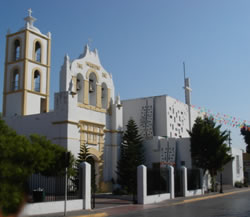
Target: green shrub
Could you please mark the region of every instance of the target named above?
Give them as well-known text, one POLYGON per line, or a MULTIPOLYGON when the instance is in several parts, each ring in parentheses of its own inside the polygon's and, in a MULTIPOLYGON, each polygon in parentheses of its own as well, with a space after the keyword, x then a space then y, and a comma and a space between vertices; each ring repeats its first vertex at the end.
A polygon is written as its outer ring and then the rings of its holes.
POLYGON ((244 186, 242 182, 238 181, 235 182, 235 187, 240 188, 242 188, 244 186))

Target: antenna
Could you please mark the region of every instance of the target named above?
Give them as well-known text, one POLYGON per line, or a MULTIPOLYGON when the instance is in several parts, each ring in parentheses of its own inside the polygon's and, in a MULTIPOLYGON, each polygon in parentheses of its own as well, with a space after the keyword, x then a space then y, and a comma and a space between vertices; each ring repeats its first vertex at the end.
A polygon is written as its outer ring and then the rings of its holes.
POLYGON ((191 119, 191 96, 190 92, 191 94, 191 89, 189 85, 189 78, 186 78, 185 63, 184 61, 183 64, 184 78, 184 82, 185 98, 185 102, 188 106, 188 112, 189 124, 189 128, 190 132, 192 130, 191 119))
POLYGON ((184 76, 184 82, 186 78, 185 66, 185 62, 183 62, 183 66, 184 76))

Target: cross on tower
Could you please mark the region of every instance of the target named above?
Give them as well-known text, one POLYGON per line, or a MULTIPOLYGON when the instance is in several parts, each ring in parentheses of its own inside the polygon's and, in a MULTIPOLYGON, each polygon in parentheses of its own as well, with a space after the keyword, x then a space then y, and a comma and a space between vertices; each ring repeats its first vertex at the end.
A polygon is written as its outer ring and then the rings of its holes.
POLYGON ((33 16, 32 15, 32 11, 31 8, 28 9, 29 17, 33 16))
POLYGON ((23 19, 26 21, 26 25, 33 26, 33 24, 36 20, 36 18, 32 17, 32 11, 30 7, 28 10, 28 16, 23 19))
POLYGON ((91 38, 88 38, 88 44, 90 48, 93 41, 91 38))

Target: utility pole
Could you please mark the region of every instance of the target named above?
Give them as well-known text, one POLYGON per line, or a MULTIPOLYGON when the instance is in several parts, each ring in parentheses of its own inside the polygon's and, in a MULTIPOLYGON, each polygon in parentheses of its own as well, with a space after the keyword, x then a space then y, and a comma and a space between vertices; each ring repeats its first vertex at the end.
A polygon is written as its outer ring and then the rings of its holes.
POLYGON ((229 137, 228 138, 228 142, 230 149, 231 147, 231 132, 232 131, 228 130, 229 137))
POLYGON ((68 177, 67 172, 68 174, 68 169, 70 162, 70 152, 66 152, 65 155, 65 167, 66 165, 65 170, 65 193, 64 208, 64 216, 68 215, 67 214, 67 198, 68 194, 67 196, 68 184, 68 177))

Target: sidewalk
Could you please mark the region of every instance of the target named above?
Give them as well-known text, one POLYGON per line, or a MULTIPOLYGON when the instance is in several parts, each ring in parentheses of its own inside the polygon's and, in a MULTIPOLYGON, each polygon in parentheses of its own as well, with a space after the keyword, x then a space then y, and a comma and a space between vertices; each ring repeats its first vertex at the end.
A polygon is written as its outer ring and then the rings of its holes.
MULTIPOLYGON (((100 217, 111 216, 116 214, 129 213, 129 212, 141 210, 146 209, 151 209, 161 207, 179 205, 181 204, 195 202, 200 200, 204 200, 211 199, 217 197, 222 197, 243 192, 250 191, 250 188, 228 188, 230 189, 225 189, 223 194, 217 192, 213 193, 209 193, 204 195, 189 197, 179 197, 171 200, 167 200, 160 203, 144 205, 134 204, 132 204, 132 202, 127 203, 123 200, 117 199, 108 199, 106 205, 102 206, 96 206, 96 209, 90 210, 82 210, 78 211, 68 212, 66 216, 71 217, 100 217)), ((38 217, 60 217, 64 216, 64 213, 58 213, 56 214, 42 215, 38 217)), ((99 199, 97 197, 97 203, 99 199)))

